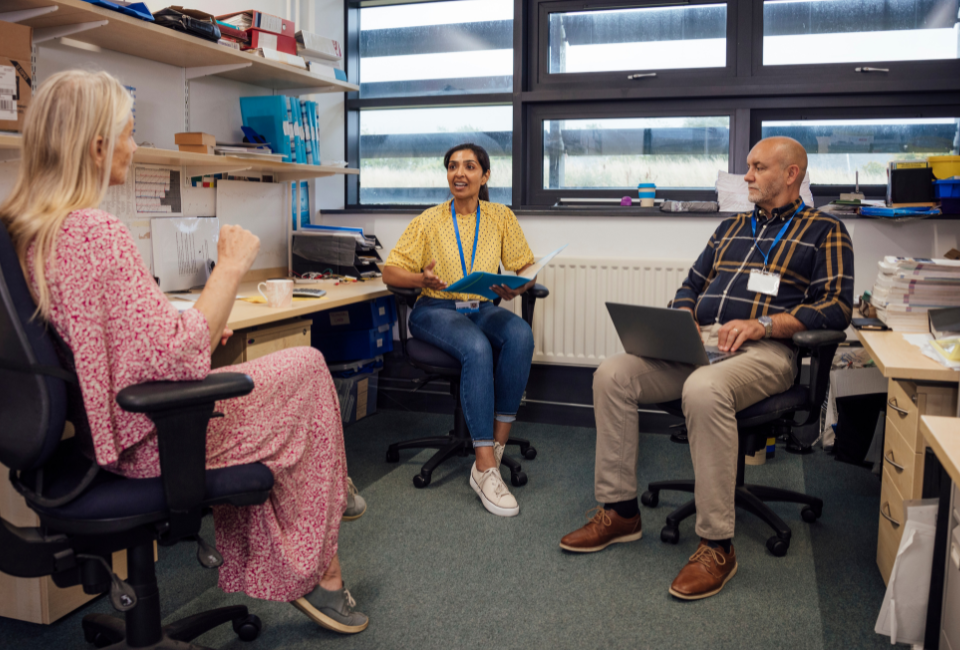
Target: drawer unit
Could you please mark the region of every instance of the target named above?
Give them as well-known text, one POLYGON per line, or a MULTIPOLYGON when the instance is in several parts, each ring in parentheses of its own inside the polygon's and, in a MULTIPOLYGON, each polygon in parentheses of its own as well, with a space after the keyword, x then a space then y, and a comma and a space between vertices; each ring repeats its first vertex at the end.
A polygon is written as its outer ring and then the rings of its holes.
POLYGON ((957 390, 955 385, 920 384, 904 380, 890 380, 888 390, 887 417, 894 422, 908 443, 917 451, 922 450, 923 445, 918 426, 919 415, 932 415, 953 416, 957 415, 957 390))
POLYGON ((956 615, 960 607, 960 511, 960 493, 955 483, 952 490, 951 511, 948 527, 946 568, 941 621, 941 639, 946 643, 941 643, 941 648, 960 648, 960 616, 956 615))
POLYGON ((918 499, 922 497, 923 470, 925 454, 921 452, 916 452, 908 443, 895 423, 888 416, 884 441, 883 465, 889 472, 883 480, 892 480, 903 499, 918 499))
POLYGON ((902 537, 904 519, 903 504, 903 499, 890 475, 890 470, 886 465, 883 470, 883 474, 879 512, 877 563, 885 583, 888 582, 902 537))
POLYGON ((312 320, 296 319, 276 325, 250 329, 235 333, 224 346, 218 346, 213 355, 211 367, 216 368, 244 363, 284 349, 295 347, 309 347, 311 343, 311 332, 312 320))

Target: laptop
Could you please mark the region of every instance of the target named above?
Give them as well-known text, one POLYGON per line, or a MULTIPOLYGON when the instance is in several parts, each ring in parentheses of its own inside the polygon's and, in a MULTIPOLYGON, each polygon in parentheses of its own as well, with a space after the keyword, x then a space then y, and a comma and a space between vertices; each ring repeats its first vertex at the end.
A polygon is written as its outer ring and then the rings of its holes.
POLYGON ((716 347, 706 347, 703 343, 691 313, 685 310, 630 305, 607 302, 606 306, 626 352, 635 356, 673 361, 698 366, 709 365, 729 358, 739 353, 722 352, 716 347))

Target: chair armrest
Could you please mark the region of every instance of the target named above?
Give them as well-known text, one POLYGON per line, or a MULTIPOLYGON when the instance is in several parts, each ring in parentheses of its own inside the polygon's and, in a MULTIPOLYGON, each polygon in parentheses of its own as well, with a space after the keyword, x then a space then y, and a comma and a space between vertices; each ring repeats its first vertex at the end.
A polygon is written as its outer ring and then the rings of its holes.
POLYGON ((542 284, 537 283, 528 291, 534 298, 541 299, 545 298, 549 296, 549 290, 542 284))
POLYGON ((414 288, 398 287, 390 285, 386 285, 388 290, 406 303, 408 307, 412 307, 421 294, 423 289, 419 288, 414 288))
POLYGON ((842 331, 830 330, 812 330, 799 332, 793 335, 792 339, 795 344, 800 347, 810 349, 817 349, 826 346, 833 345, 835 346, 842 342, 846 341, 846 333, 842 331))
POLYGON ((126 411, 140 413, 148 413, 188 408, 248 394, 254 389, 253 378, 241 373, 215 373, 207 376, 203 381, 171 382, 163 381, 146 383, 128 387, 117 394, 117 403, 126 411))
POLYGON ((201 504, 206 496, 206 433, 210 419, 219 415, 213 412, 216 401, 246 395, 254 389, 253 378, 241 373, 214 373, 201 381, 183 382, 152 382, 126 388, 117 395, 117 403, 130 412, 146 413, 156 426, 157 431, 161 477, 169 511, 168 527, 161 532, 161 542, 168 544, 198 533, 202 516, 201 504))

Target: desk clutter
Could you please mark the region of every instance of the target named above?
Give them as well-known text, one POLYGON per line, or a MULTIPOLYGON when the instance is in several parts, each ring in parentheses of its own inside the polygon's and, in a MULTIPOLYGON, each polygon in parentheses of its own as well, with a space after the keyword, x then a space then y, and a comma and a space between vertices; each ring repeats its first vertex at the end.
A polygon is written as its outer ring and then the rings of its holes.
MULTIPOLYGON (((960 259, 909 258, 888 256, 878 263, 879 271, 869 302, 876 311, 877 317, 893 331, 920 333, 930 332, 929 313, 933 310, 950 307, 960 307, 960 259)), ((948 257, 955 253, 960 258, 960 251, 950 251, 948 257)))
POLYGON ((365 235, 363 229, 312 225, 307 224, 300 226, 292 236, 292 269, 296 277, 308 277, 312 274, 325 274, 349 276, 356 278, 370 278, 380 275, 378 263, 383 261, 378 251, 383 248, 375 235, 365 235))

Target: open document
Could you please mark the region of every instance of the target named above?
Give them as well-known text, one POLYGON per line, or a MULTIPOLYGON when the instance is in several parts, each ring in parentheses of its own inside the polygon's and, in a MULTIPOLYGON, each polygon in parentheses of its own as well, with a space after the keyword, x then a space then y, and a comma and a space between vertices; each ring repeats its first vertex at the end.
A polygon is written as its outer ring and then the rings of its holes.
POLYGON ((449 292, 473 294, 483 296, 491 300, 495 300, 499 297, 489 288, 494 285, 506 285, 512 289, 516 289, 532 280, 553 258, 568 246, 564 245, 545 256, 537 263, 524 271, 526 277, 507 275, 502 275, 478 271, 472 273, 451 285, 443 291, 449 292))

